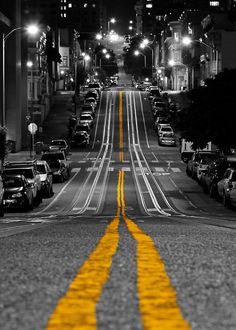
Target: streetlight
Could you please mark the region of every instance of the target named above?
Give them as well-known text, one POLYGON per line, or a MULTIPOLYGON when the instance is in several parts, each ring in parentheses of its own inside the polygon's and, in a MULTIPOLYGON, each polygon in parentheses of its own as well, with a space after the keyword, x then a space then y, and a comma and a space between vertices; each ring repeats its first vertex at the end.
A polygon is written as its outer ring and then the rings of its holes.
POLYGON ((135 50, 134 53, 135 56, 139 56, 141 54, 144 58, 144 66, 146 69, 146 55, 141 52, 137 50, 135 50))
POLYGON ((218 68, 219 56, 219 52, 216 48, 215 46, 212 46, 204 42, 203 42, 201 38, 199 39, 194 39, 194 40, 189 37, 190 36, 186 36, 182 38, 182 43, 187 46, 191 45, 192 42, 197 42, 204 45, 206 47, 210 49, 215 53, 216 69, 216 74, 218 74, 218 68))
POLYGON ((37 32, 38 34, 39 28, 35 25, 30 25, 26 27, 25 26, 19 27, 13 29, 5 35, 3 32, 2 37, 2 127, 4 127, 6 123, 6 103, 5 78, 5 45, 7 40, 10 36, 13 33, 19 30, 26 30, 28 34, 33 35, 35 35, 37 32))
POLYGON ((114 24, 116 23, 116 19, 114 18, 110 18, 112 19, 108 20, 108 35, 110 31, 110 25, 111 23, 114 24))
POLYGON ((148 45, 149 41, 148 39, 144 39, 140 45, 140 48, 145 49, 146 47, 150 49, 151 51, 151 70, 152 80, 153 78, 153 65, 154 55, 153 48, 148 45))

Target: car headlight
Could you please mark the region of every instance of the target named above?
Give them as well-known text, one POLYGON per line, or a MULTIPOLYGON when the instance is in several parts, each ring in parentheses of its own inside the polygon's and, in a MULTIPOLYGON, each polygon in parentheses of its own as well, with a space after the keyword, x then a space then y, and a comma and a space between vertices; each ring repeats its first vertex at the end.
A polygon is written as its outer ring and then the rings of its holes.
POLYGON ((22 193, 21 192, 17 192, 19 193, 12 194, 13 199, 14 198, 18 197, 22 197, 22 193))

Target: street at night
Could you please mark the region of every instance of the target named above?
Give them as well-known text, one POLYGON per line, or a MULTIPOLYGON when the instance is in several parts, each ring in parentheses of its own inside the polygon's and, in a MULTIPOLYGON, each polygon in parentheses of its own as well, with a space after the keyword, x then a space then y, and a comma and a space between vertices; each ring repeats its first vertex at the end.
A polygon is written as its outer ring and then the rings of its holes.
POLYGON ((1 171, 0 180, 0 330, 214 330, 236 330, 236 169, 235 100, 236 51, 233 41, 236 34, 235 4, 228 1, 213 2, 173 1, 131 0, 126 11, 124 2, 114 1, 113 7, 108 1, 72 2, 15 0, 8 4, 0 5, 0 33, 2 37, 1 59, 0 154, 1 171))

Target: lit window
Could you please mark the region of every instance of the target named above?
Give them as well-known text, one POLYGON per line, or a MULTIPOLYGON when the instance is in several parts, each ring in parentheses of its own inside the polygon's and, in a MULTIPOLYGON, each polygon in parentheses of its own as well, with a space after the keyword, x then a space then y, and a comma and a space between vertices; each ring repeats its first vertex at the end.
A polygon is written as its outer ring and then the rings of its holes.
POLYGON ((92 4, 92 7, 95 8, 97 6, 94 4, 92 4))
POLYGON ((70 2, 68 5, 69 8, 72 8, 72 4, 70 2))
POLYGON ((210 6, 215 7, 219 6, 219 1, 210 1, 210 6))
POLYGON ((64 13, 64 17, 66 17, 66 13, 64 13))
POLYGON ((63 17, 63 14, 61 12, 61 17, 63 17))
POLYGON ((87 8, 88 4, 86 3, 84 3, 84 8, 87 8))
POLYGON ((146 8, 152 8, 153 7, 151 3, 150 4, 146 4, 146 8))
POLYGON ((66 8, 68 7, 64 6, 64 10, 68 9, 66 8))
POLYGON ((178 42, 179 40, 179 34, 180 33, 176 32, 174 34, 174 40, 178 42))

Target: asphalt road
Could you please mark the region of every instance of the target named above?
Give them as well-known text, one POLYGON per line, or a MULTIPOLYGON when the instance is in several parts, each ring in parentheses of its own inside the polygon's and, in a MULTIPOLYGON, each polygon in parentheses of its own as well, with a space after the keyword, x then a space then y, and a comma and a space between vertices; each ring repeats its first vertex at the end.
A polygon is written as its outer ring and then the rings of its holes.
POLYGON ((97 114, 90 145, 88 149, 72 149, 69 157, 71 176, 67 182, 54 185, 54 196, 44 200, 39 207, 28 213, 7 213, 0 221, 1 264, 0 273, 0 330, 84 329, 127 330, 185 329, 208 330, 236 329, 236 276, 235 237, 236 221, 235 210, 228 210, 204 193, 199 185, 185 174, 185 165, 180 159, 178 147, 162 147, 158 145, 156 134, 153 129, 150 105, 145 93, 126 87, 118 87, 103 92, 97 114))

